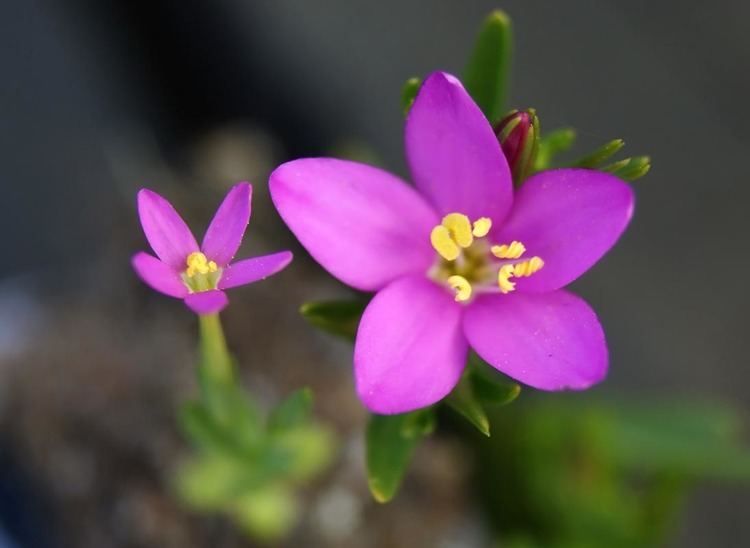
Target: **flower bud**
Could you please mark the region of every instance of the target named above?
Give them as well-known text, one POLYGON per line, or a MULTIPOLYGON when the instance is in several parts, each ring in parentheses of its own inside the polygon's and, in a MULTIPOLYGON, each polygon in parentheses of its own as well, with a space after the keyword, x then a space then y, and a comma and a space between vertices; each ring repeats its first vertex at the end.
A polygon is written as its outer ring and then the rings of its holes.
POLYGON ((515 186, 519 186, 532 170, 538 147, 539 127, 539 121, 534 109, 528 109, 524 111, 513 111, 495 125, 495 132, 511 171, 515 186))

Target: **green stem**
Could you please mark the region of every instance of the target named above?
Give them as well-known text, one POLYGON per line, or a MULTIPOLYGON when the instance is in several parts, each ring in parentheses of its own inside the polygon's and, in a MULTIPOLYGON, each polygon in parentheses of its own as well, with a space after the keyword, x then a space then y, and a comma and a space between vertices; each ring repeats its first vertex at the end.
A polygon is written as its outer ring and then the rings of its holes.
POLYGON ((201 339, 200 345, 201 353, 201 362, 199 366, 199 375, 209 382, 217 384, 230 385, 234 383, 235 379, 234 366, 226 344, 221 322, 218 314, 199 315, 201 339))

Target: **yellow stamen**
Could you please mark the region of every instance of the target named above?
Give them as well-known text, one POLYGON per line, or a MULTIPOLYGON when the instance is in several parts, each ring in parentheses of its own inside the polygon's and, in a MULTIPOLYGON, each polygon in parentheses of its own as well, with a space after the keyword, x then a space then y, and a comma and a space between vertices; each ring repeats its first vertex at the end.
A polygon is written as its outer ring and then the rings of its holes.
POLYGON ((544 265, 544 261, 536 255, 527 261, 515 264, 513 274, 517 277, 526 277, 530 276, 541 269, 544 265))
POLYGON ((471 297, 472 291, 472 287, 468 281, 463 277, 458 275, 454 275, 449 277, 447 281, 451 288, 456 291, 455 300, 459 302, 467 301, 471 297))
POLYGON ((442 224, 449 232, 451 237, 456 244, 463 248, 467 248, 473 243, 472 227, 468 217, 465 215, 458 213, 452 213, 445 216, 442 220, 442 224))
POLYGON ((491 247, 491 252, 497 257, 501 259, 515 259, 521 257, 526 250, 525 246, 521 242, 513 241, 510 245, 505 244, 497 246, 497 245, 491 247))
POLYGON ((474 222, 472 232, 473 236, 479 238, 486 236, 491 228, 492 224, 492 220, 486 217, 481 217, 474 222))
POLYGON ((430 238, 433 247, 445 260, 452 261, 458 257, 460 253, 460 249, 451 237, 449 230, 444 225, 439 225, 432 229, 430 238))
POLYGON ((498 285, 500 289, 501 293, 505 294, 514 291, 515 287, 515 283, 509 280, 514 274, 514 265, 507 264, 502 266, 499 270, 498 275, 498 285))
POLYGON ((195 252, 188 255, 186 262, 187 266, 186 273, 188 277, 192 277, 198 274, 207 274, 211 272, 216 272, 218 268, 217 264, 213 261, 208 261, 207 257, 202 252, 195 252))

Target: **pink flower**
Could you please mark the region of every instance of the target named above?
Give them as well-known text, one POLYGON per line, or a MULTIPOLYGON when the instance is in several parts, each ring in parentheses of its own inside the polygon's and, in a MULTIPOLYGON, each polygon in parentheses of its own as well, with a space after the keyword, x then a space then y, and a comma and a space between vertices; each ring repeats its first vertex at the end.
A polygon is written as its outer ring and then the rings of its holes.
POLYGON ((141 224, 148 242, 158 258, 144 252, 136 253, 132 259, 133 267, 141 279, 152 288, 166 295, 183 299, 188 307, 198 314, 212 314, 221 311, 229 302, 223 290, 257 281, 278 272, 287 266, 293 255, 288 251, 232 262, 234 256, 240 245, 250 217, 252 186, 248 183, 239 183, 230 190, 217 211, 206 232, 200 248, 186 224, 168 201, 151 190, 143 189, 138 193, 138 210, 141 224))
POLYGON ((272 198, 283 219, 311 255, 334 276, 358 290, 378 292, 363 313, 355 344, 354 361, 357 392, 371 411, 384 414, 405 412, 433 404, 448 395, 462 375, 470 346, 495 368, 525 384, 544 390, 585 389, 605 378, 609 361, 603 330, 593 310, 580 298, 562 289, 590 268, 614 245, 632 217, 634 198, 630 186, 610 174, 580 169, 549 170, 530 177, 514 195, 510 170, 490 124, 455 77, 437 72, 425 81, 410 111, 405 128, 406 154, 416 189, 390 173, 363 164, 328 158, 301 159, 281 165, 269 178, 272 198))

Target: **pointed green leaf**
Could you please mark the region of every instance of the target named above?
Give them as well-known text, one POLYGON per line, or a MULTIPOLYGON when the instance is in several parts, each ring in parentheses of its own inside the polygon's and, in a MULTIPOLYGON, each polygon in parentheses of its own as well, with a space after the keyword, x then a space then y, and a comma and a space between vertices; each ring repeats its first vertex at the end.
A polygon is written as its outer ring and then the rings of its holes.
POLYGON ((481 402, 488 405, 505 405, 514 401, 520 394, 521 390, 521 386, 504 375, 501 374, 477 354, 473 352, 469 354, 468 363, 468 368, 470 372, 469 378, 472 384, 472 390, 475 397, 481 402))
POLYGON ((503 12, 498 10, 491 13, 485 20, 480 30, 472 53, 464 73, 463 82, 466 88, 491 123, 496 122, 501 116, 504 111, 508 95, 509 81, 513 47, 512 28, 510 18, 503 12))
POLYGON ((520 394, 521 390, 521 386, 514 382, 508 382, 491 380, 479 374, 476 374, 471 377, 475 397, 480 401, 486 404, 493 405, 506 405, 514 401, 520 394))
POLYGON ((603 167, 600 170, 611 173, 627 181, 632 181, 642 177, 648 173, 651 167, 650 156, 638 156, 622 160, 603 167))
POLYGON ((490 438, 490 425, 489 420, 480 402, 474 393, 474 389, 472 381, 472 374, 470 373, 464 375, 459 383, 445 400, 448 405, 464 417, 484 435, 490 438))
POLYGON ((300 311, 307 321, 326 332, 346 338, 354 341, 359 321, 368 301, 362 299, 357 300, 308 302, 302 305, 300 311))
POLYGON ((625 144, 622 139, 616 139, 606 143, 588 155, 580 159, 572 164, 572 167, 589 168, 595 168, 619 151, 625 144))
POLYGON ((540 138, 534 166, 534 171, 541 171, 549 168, 556 155, 571 148, 575 141, 576 133, 573 128, 564 128, 555 130, 540 138))
POLYGON ((274 409, 269 416, 268 427, 270 432, 281 431, 288 429, 297 427, 304 423, 308 418, 312 407, 313 399, 312 391, 308 388, 304 388, 295 392, 274 409))
POLYGON ((402 89, 401 104, 405 116, 411 107, 422 83, 421 78, 413 77, 406 81, 402 89))
POLYGON ((366 437, 366 454, 369 488, 376 501, 383 503, 388 502, 397 492, 417 444, 425 436, 431 432, 434 425, 434 411, 429 408, 408 413, 396 415, 372 415, 367 426, 366 437))

